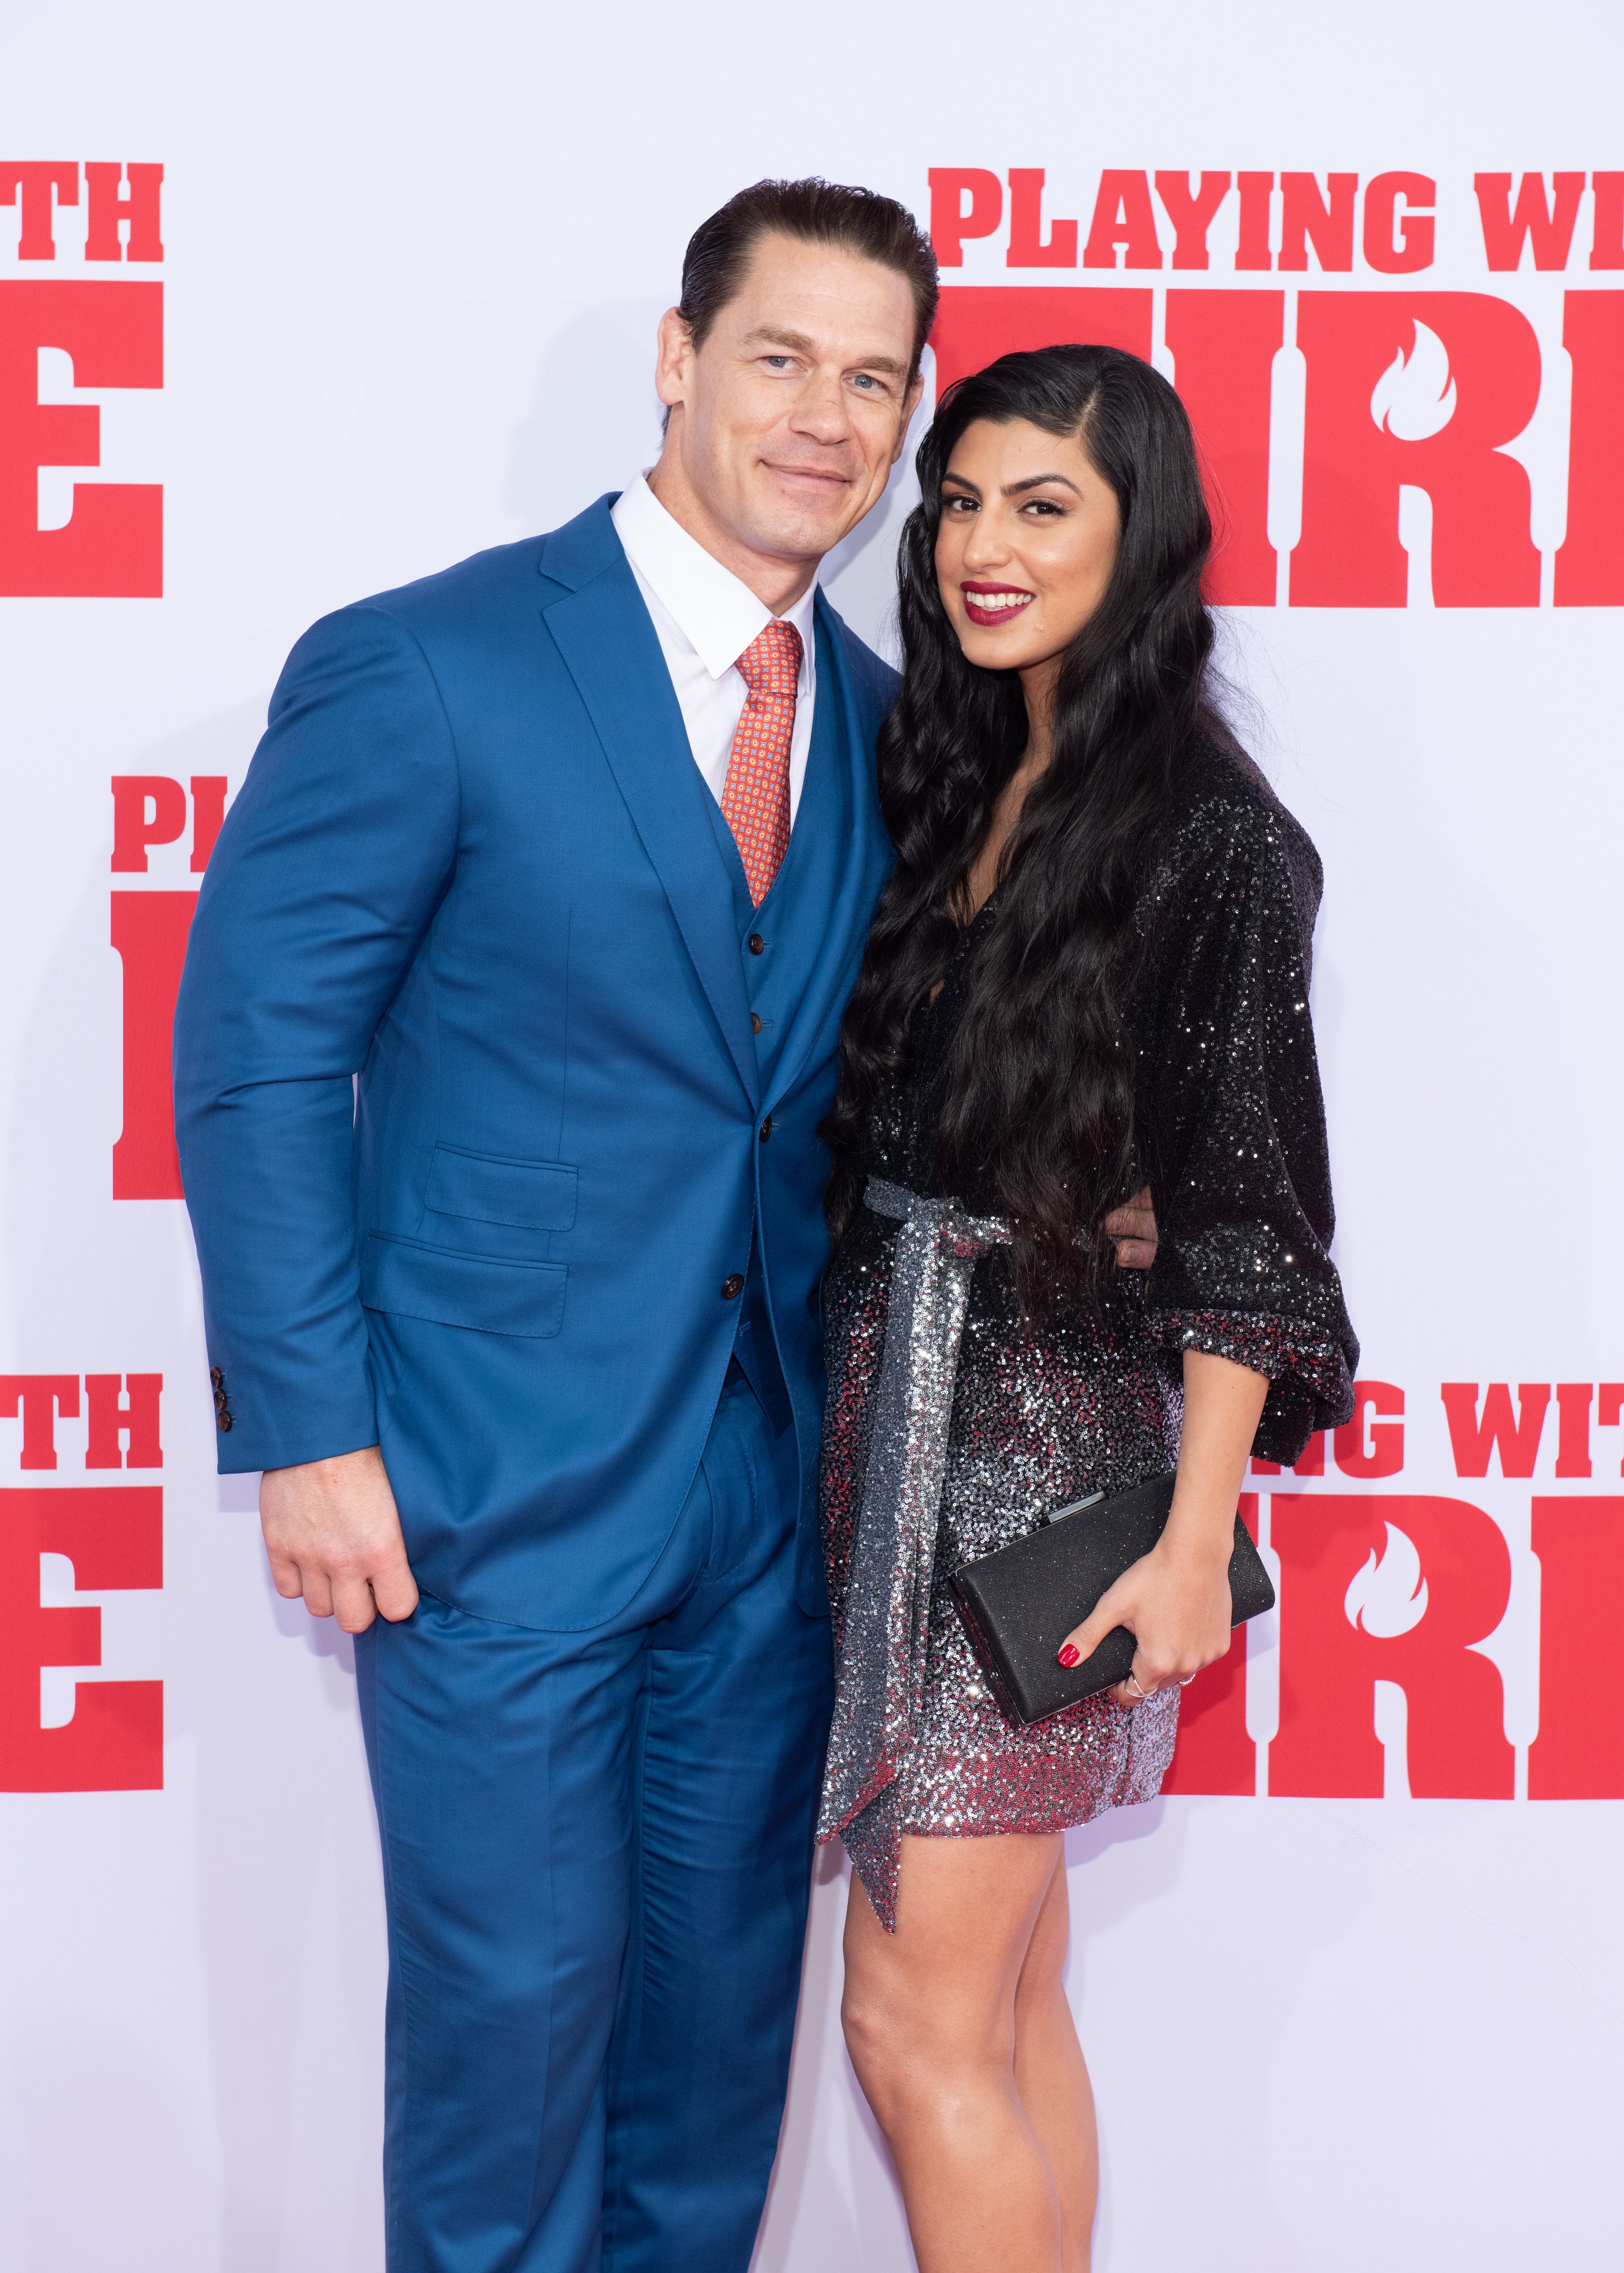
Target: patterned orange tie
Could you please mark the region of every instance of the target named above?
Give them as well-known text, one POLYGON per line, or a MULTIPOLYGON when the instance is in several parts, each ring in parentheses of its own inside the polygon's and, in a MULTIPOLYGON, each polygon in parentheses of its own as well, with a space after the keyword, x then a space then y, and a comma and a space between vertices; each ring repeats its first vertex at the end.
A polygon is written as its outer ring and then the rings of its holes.
POLYGON ((748 686, 747 700, 733 740, 722 807, 741 855, 754 905, 759 905, 768 893, 782 863, 790 840, 789 761, 803 641, 794 625, 775 618, 737 660, 736 667, 748 686))

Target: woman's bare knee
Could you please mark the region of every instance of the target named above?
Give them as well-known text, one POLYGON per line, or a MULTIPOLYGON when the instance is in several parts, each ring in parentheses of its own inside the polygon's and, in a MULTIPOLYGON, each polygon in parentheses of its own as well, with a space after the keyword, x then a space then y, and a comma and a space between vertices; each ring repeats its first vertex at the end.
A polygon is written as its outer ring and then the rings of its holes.
POLYGON ((849 1969, 841 2010, 843 2031, 853 2067, 883 2128, 910 2113, 974 2094, 991 2079, 1008 2076, 1014 2051, 1013 2015, 1004 1999, 958 1995, 940 1987, 931 1995, 907 1980, 877 1981, 861 1968, 849 1969))
POLYGON ((939 2031, 939 2016, 932 2011, 929 1999, 912 1993, 906 1978, 878 1978, 873 1967, 848 1967, 841 2008, 842 2029, 852 2063, 865 2088, 900 2088, 907 2078, 928 2062, 939 2031))
POLYGON ((954 2111, 974 2102, 988 2088, 1002 2089, 1011 2073, 1013 2030, 996 2026, 941 2025, 940 2017, 858 1997, 843 2001, 842 2025, 852 2065, 877 2120, 888 2136, 952 2119, 954 2111))
POLYGON ((849 1978, 841 2007, 841 2024, 848 2055, 861 2088, 883 2127, 889 2129, 892 2110, 898 2110, 906 2096, 906 2082, 915 2058, 905 2017, 894 2002, 855 1989, 849 1978))

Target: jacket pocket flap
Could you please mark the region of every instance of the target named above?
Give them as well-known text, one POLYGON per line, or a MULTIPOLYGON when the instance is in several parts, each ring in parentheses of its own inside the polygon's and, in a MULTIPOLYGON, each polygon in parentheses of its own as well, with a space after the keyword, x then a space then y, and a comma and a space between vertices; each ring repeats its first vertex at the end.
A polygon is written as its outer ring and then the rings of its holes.
POLYGON ((487 1156, 443 1146, 436 1146, 425 1191, 425 1206, 434 1212, 550 1231, 567 1231, 573 1227, 576 1210, 577 1171, 574 1166, 487 1156))
POLYGON ((362 1264, 362 1302, 369 1309, 466 1329, 532 1338, 550 1338, 560 1332, 568 1272, 563 1264, 515 1263, 463 1253, 372 1233, 367 1239, 362 1264))

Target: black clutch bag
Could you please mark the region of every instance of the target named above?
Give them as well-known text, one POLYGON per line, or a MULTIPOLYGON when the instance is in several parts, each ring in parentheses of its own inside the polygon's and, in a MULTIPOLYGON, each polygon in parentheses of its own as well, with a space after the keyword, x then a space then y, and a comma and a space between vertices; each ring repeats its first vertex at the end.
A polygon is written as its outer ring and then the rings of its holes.
MULTIPOLYGON (((1108 1498, 1101 1493, 1059 1510, 1032 1534, 964 1565, 950 1582, 957 1610, 996 1699, 1012 1722, 1028 1726, 1129 1677, 1136 1640, 1125 1626, 1111 1631, 1090 1657, 1068 1669, 1055 1656, 1066 1634, 1085 1619, 1113 1583, 1159 1541, 1170 1511, 1175 1478, 1169 1474, 1108 1498)), ((1229 1577, 1236 1625, 1273 1608, 1275 1593, 1257 1549, 1237 1512, 1229 1577)))

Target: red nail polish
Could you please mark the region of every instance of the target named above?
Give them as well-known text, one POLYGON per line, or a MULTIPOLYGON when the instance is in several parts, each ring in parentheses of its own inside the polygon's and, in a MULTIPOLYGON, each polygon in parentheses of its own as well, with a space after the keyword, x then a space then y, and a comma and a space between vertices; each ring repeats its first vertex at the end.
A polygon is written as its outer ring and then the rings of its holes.
POLYGON ((1069 1669, 1076 1665, 1079 1661, 1079 1653, 1075 1646, 1068 1642, 1063 1646, 1057 1654, 1057 1661, 1062 1666, 1069 1669))

